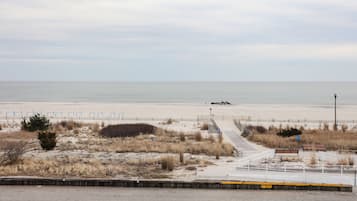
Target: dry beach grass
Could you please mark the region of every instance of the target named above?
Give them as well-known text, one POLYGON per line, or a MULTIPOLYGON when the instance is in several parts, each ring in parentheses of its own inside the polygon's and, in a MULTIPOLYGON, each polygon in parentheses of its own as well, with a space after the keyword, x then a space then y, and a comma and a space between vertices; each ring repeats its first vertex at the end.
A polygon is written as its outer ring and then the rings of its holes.
POLYGON ((233 147, 229 144, 219 143, 219 140, 212 140, 213 137, 205 137, 201 136, 200 140, 196 140, 197 133, 185 133, 158 129, 155 133, 135 136, 136 137, 103 137, 100 133, 100 124, 87 124, 70 121, 71 122, 61 122, 53 126, 52 130, 57 132, 57 146, 54 151, 43 151, 38 144, 37 136, 37 132, 9 132, 0 134, 1 143, 4 145, 14 142, 31 142, 26 154, 21 153, 18 159, 14 163, 4 164, 0 164, 0 176, 33 176, 56 177, 124 177, 130 178, 134 177, 151 178, 167 178, 172 176, 172 171, 179 169, 184 170, 189 172, 194 170, 198 167, 204 167, 213 163, 200 158, 194 157, 190 154, 201 154, 206 157, 211 156, 222 155, 231 156, 234 151, 233 147), (131 156, 122 158, 119 156, 127 154, 131 156), (88 156, 79 155, 84 152, 87 153, 88 156))
POLYGON ((324 146, 328 150, 357 150, 357 132, 348 131, 344 132, 340 131, 335 131, 320 129, 307 129, 303 130, 303 134, 301 136, 301 143, 296 142, 295 136, 289 137, 282 137, 277 135, 278 129, 270 129, 265 133, 261 133, 254 131, 253 134, 247 137, 249 140, 265 146, 271 148, 300 148, 304 144, 310 144, 315 145, 319 144, 324 146))

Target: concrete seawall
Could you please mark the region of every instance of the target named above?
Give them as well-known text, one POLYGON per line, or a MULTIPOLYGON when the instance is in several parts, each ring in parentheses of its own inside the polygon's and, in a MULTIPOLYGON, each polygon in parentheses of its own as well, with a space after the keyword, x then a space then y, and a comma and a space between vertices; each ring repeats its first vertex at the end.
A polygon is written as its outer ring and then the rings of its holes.
POLYGON ((307 190, 330 191, 352 192, 352 186, 336 184, 320 184, 298 183, 274 182, 259 182, 237 181, 213 181, 209 180, 205 181, 184 181, 162 180, 128 180, 94 179, 67 179, 45 178, 0 178, 0 185, 40 185, 63 186, 96 186, 119 187, 127 187, 150 188, 182 188, 205 189, 238 189, 271 190, 307 190))

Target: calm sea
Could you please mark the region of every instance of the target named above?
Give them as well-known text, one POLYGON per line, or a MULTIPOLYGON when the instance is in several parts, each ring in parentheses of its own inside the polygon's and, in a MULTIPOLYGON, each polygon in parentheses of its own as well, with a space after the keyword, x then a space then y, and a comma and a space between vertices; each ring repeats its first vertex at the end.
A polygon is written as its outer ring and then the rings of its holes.
POLYGON ((0 82, 0 102, 108 102, 137 102, 160 103, 208 103, 212 101, 229 101, 234 104, 296 104, 325 105, 333 103, 333 94, 337 93, 339 97, 338 100, 340 104, 357 104, 357 82, 0 82))

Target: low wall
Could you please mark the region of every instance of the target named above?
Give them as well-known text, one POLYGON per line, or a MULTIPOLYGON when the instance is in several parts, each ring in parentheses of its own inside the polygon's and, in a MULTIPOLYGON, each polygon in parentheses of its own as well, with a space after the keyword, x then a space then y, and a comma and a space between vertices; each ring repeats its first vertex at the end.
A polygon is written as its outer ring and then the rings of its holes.
POLYGON ((257 190, 262 189, 267 190, 308 190, 331 191, 335 191, 352 192, 352 186, 336 184, 318 184, 296 183, 272 182, 258 182, 236 181, 183 181, 161 180, 128 180, 94 179, 66 179, 44 178, 0 178, 0 185, 41 185, 64 186, 96 186, 119 187, 160 188, 183 188, 206 189, 252 189, 257 190))

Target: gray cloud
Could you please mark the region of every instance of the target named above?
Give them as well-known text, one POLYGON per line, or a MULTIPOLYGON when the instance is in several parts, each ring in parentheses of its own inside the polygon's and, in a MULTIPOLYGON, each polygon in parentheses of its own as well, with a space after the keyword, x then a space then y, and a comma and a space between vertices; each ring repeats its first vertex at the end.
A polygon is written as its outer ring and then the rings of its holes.
POLYGON ((88 1, 76 0, 53 1, 47 0, 2 0, 0 4, 0 68, 2 72, 0 80, 37 80, 41 79, 66 80, 141 80, 226 80, 279 80, 292 72, 303 74, 325 70, 326 74, 317 74, 313 77, 296 77, 291 80, 307 79, 326 80, 357 80, 351 76, 337 76, 341 66, 350 75, 357 72, 354 67, 357 63, 355 55, 357 51, 357 6, 356 0, 289 0, 254 0, 250 1, 230 0, 221 1, 215 0, 200 1, 196 0, 165 1, 161 0, 92 0, 88 1), (145 72, 145 76, 138 75, 138 71, 145 72), (117 72, 121 76, 111 76, 117 72), (258 75, 259 71, 268 73, 258 75), (84 74, 85 69, 91 69, 84 74), (38 72, 44 73, 39 76, 38 72))

